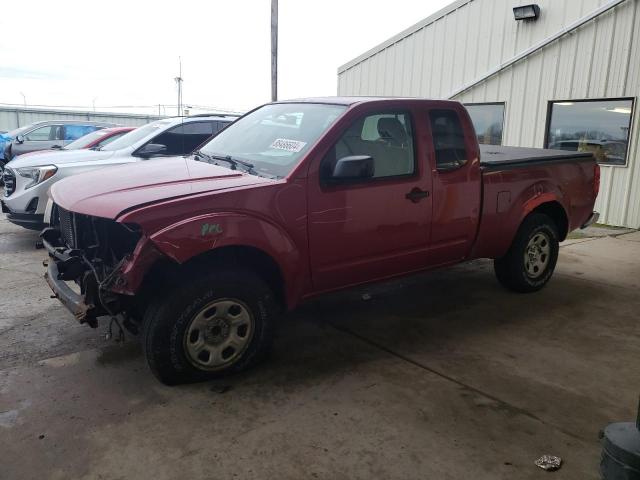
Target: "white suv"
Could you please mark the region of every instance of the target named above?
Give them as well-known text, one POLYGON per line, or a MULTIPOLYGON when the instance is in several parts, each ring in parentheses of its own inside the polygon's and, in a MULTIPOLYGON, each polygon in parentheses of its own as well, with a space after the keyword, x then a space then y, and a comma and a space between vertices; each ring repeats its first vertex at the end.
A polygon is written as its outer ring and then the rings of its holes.
POLYGON ((238 117, 227 115, 198 115, 184 118, 171 118, 156 121, 138 128, 97 150, 79 150, 59 151, 30 156, 15 158, 6 165, 4 172, 5 193, 1 203, 2 211, 12 223, 31 229, 39 230, 45 227, 49 220, 47 216, 48 191, 52 184, 63 178, 90 170, 160 157, 190 154, 197 147, 238 117))

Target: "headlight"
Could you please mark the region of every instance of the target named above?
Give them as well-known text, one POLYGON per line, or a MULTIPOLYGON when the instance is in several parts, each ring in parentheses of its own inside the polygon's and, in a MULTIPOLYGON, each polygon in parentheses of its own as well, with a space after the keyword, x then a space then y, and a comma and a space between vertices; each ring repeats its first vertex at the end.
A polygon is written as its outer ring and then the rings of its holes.
POLYGON ((57 171, 57 167, 50 165, 49 166, 33 167, 17 168, 16 170, 20 176, 33 180, 26 185, 25 184, 25 189, 30 188, 52 177, 57 171))

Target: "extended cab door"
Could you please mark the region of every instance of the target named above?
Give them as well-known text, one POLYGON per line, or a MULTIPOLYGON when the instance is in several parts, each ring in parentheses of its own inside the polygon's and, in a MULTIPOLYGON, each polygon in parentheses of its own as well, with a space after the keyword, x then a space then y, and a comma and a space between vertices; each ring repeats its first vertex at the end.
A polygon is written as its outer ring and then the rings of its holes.
POLYGON ((424 268, 428 263, 428 252, 432 206, 430 173, 425 166, 424 141, 418 141, 422 128, 413 111, 404 109, 377 109, 353 115, 341 123, 340 130, 328 150, 315 159, 308 178, 308 226, 311 270, 314 288, 316 292, 383 278, 424 268), (336 182, 332 177, 336 163, 342 158, 351 156, 369 156, 373 158, 374 169, 373 178, 336 182))
POLYGON ((481 211, 482 182, 479 161, 479 149, 474 129, 468 114, 462 106, 446 102, 435 106, 422 114, 428 121, 431 132, 429 146, 432 151, 431 156, 435 159, 433 173, 433 212, 431 236, 431 251, 430 264, 434 266, 457 262, 464 259, 469 255, 474 244, 478 228, 481 211))

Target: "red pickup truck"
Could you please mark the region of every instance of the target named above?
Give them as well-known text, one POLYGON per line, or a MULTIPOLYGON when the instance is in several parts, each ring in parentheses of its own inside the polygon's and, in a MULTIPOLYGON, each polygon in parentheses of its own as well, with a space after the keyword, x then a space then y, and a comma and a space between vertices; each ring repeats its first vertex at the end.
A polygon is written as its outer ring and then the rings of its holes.
POLYGON ((148 363, 159 380, 168 384, 194 381, 245 368, 259 360, 269 348, 278 316, 306 299, 326 292, 480 258, 494 258, 497 278, 507 289, 530 293, 543 287, 553 274, 561 242, 570 231, 596 221, 593 209, 599 186, 599 168, 592 154, 493 146, 480 149, 468 112, 460 103, 419 99, 375 98, 320 98, 267 104, 246 114, 190 156, 138 163, 70 177, 54 185, 51 192, 55 207, 54 224, 41 234, 50 257, 45 277, 58 298, 81 321, 95 327, 102 315, 140 331, 148 363), (68 285, 69 280, 79 285, 80 294, 68 285))

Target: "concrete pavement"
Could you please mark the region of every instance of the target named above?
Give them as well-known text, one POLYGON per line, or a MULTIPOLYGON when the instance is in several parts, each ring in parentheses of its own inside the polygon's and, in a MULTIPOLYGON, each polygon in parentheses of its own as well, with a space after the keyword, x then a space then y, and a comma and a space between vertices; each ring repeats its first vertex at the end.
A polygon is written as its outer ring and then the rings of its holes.
POLYGON ((640 336, 639 319, 640 234, 571 241, 562 248, 556 276, 543 292, 521 296, 501 289, 494 278, 490 261, 480 261, 371 288, 334 295, 305 306, 282 321, 274 353, 268 363, 227 381, 171 388, 160 385, 149 373, 135 338, 121 345, 103 339, 104 326, 94 330, 78 325, 51 295, 41 276, 43 252, 32 249, 37 235, 0 220, 0 273, 3 287, 0 296, 0 479, 240 478, 535 479, 548 476, 532 462, 545 452, 563 457, 563 468, 552 475, 559 479, 598 479, 598 430, 609 422, 634 418, 640 382, 640 336))

